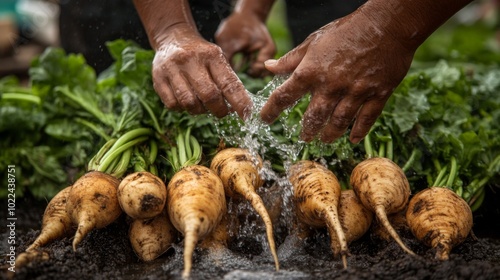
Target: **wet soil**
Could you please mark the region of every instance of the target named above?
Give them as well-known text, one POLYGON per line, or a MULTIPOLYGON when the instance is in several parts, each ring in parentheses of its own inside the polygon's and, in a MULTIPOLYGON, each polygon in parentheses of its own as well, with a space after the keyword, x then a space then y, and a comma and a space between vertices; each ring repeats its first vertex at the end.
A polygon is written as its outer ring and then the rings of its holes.
MULTIPOLYGON (((454 248, 448 261, 437 261, 433 259, 434 251, 417 242, 408 230, 401 229, 400 233, 403 240, 419 257, 409 256, 393 241, 385 241, 370 233, 349 246, 351 254, 348 258, 348 269, 343 269, 341 260, 334 258, 329 247, 329 237, 324 231, 318 230, 305 240, 299 240, 289 234, 284 225, 278 223, 275 233, 279 247, 280 271, 276 272, 265 241, 263 227, 259 226, 258 218, 249 216, 246 221, 256 224, 253 231, 237 237, 231 241, 226 251, 217 254, 199 249, 194 253, 192 279, 406 279, 500 279, 500 199, 498 194, 489 190, 483 207, 474 214, 474 232, 477 239, 469 236, 465 242, 454 248)), ((135 255, 129 243, 127 235, 128 228, 126 218, 122 217, 114 223, 103 229, 93 231, 82 242, 76 252, 72 250, 70 237, 48 244, 42 249, 49 254, 49 260, 35 261, 23 267, 15 267, 16 274, 6 274, 7 260, 5 256, 9 249, 7 242, 9 232, 0 229, 0 252, 3 257, 0 261, 0 280, 10 276, 14 279, 181 279, 183 265, 182 256, 182 241, 178 242, 158 259, 148 263, 141 262, 135 255)), ((23 252, 39 233, 41 218, 47 202, 25 198, 18 201, 16 216, 16 254, 23 252)), ((0 220, 6 221, 5 212, 1 211, 0 220)))

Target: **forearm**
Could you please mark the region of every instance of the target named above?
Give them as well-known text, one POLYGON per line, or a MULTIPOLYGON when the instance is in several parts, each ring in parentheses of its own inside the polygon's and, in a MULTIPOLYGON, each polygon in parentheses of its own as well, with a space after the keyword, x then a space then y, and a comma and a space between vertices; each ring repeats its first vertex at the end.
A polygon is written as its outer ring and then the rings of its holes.
POLYGON ((421 44, 439 27, 457 12, 473 0, 370 0, 358 10, 371 20, 375 28, 392 35, 406 47, 415 49, 421 44))
POLYGON ((243 13, 243 14, 247 13, 251 13, 257 15, 262 22, 265 22, 275 1, 276 0, 238 0, 235 6, 234 11, 235 12, 243 13))
POLYGON ((198 33, 197 29, 192 16, 189 5, 188 0, 169 0, 165 1, 159 0, 134 0, 134 4, 142 22, 149 39, 151 46, 156 50, 162 42, 168 39, 172 33, 176 32, 174 26, 180 25, 184 26, 183 32, 186 32, 186 29, 198 33))

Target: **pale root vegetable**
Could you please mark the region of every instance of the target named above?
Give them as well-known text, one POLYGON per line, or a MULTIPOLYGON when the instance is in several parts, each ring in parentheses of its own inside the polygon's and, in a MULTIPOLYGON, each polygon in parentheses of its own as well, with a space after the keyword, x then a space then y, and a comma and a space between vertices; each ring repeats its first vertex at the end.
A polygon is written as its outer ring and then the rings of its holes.
POLYGON ((6 279, 15 279, 16 274, 16 270, 20 270, 19 269, 28 265, 31 263, 46 261, 50 259, 49 255, 47 252, 40 250, 30 250, 32 251, 27 251, 20 253, 12 263, 14 263, 14 265, 10 265, 7 269, 6 267, 7 275, 6 279))
POLYGON ((34 242, 25 250, 29 252, 53 241, 73 234, 75 230, 72 226, 71 220, 66 210, 67 201, 71 186, 65 188, 58 193, 51 199, 46 208, 43 215, 41 232, 34 242))
POLYGON ((120 182, 118 189, 118 200, 123 211, 134 220, 141 219, 150 219, 160 214, 164 208, 167 194, 166 187, 162 180, 155 175, 149 172, 142 171, 140 172, 135 172, 128 175, 120 182))
POLYGON ((256 190, 261 187, 264 183, 259 174, 259 171, 262 167, 262 159, 257 155, 252 155, 247 149, 237 148, 227 148, 218 152, 212 160, 210 168, 219 176, 224 186, 225 194, 229 197, 237 199, 242 197, 251 203, 252 206, 261 217, 265 224, 268 243, 275 263, 276 270, 279 270, 279 265, 273 233, 273 227, 271 219, 261 197, 257 194, 256 190))
POLYGON ((212 233, 199 243, 199 248, 209 251, 211 255, 217 258, 222 258, 227 251, 227 246, 231 237, 229 227, 229 218, 227 211, 223 216, 222 220, 220 222, 212 232, 212 233))
POLYGON ((471 232, 473 224, 473 217, 472 212, 468 204, 459 196, 451 190, 444 187, 431 187, 423 190, 414 195, 410 201, 408 207, 406 214, 408 225, 411 231, 416 238, 426 245, 436 250, 435 258, 439 260, 448 260, 450 252, 452 248, 464 241, 471 232))
POLYGON ((157 258, 169 249, 176 238, 178 233, 170 221, 166 209, 158 215, 152 218, 143 220, 134 220, 130 223, 129 230, 129 239, 133 249, 137 256, 144 262, 151 261, 157 258))
POLYGON ((378 220, 403 250, 412 255, 416 254, 406 246, 388 220, 387 215, 401 211, 406 207, 409 200, 410 192, 409 183, 404 173, 400 167, 390 159, 381 157, 374 157, 362 161, 353 169, 350 179, 350 183, 357 196, 366 208, 375 213, 378 220))
POLYGON ((213 171, 206 167, 199 165, 192 165, 181 169, 172 177, 167 187, 167 208, 170 219, 175 228, 184 235, 184 264, 183 277, 189 277, 192 266, 192 258, 196 244, 212 233, 220 222, 226 212, 226 201, 224 192, 224 188, 220 179, 213 171))
MULTIPOLYGON (((402 210, 402 211, 388 215, 388 219, 392 227, 398 232, 405 231, 410 231, 406 221, 406 209, 402 210)), ((370 229, 371 234, 373 237, 381 239, 387 241, 391 241, 392 237, 383 225, 377 221, 375 221, 370 229)))
POLYGON ((121 215, 122 211, 117 198, 117 189, 119 184, 119 180, 108 174, 97 171, 90 171, 78 179, 71 188, 67 202, 66 209, 74 225, 77 225, 77 227, 72 246, 75 251, 77 246, 88 233, 94 229, 103 228, 115 221, 121 215))
POLYGON ((289 179, 293 187, 294 197, 295 203, 297 207, 297 218, 302 222, 310 226, 318 228, 326 226, 330 235, 332 251, 341 255, 344 267, 347 268, 347 261, 348 249, 345 235, 339 220, 339 214, 338 210, 341 192, 341 188, 337 178, 332 171, 320 164, 309 160, 303 160, 291 165, 289 172, 289 179), (336 249, 337 244, 339 244, 340 250, 336 249))
MULTIPOLYGON (((347 244, 359 239, 369 230, 373 220, 373 213, 366 208, 360 201, 352 189, 351 189, 341 191, 340 200, 338 210, 340 223, 344 232, 347 244)), ((341 247, 336 238, 334 241, 334 254, 336 255, 340 253, 341 247)))

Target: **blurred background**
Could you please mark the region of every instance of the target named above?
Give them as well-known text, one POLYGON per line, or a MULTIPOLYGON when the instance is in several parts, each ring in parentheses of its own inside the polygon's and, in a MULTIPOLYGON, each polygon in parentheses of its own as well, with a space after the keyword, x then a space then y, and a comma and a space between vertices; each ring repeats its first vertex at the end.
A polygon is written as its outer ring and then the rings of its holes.
MULTIPOLYGON (((148 47, 148 43, 132 4, 132 0, 88 0, 84 1, 72 0, 0 0, 0 77, 15 75, 25 80, 31 60, 49 46, 61 46, 69 53, 82 53, 89 63, 99 72, 106 68, 112 61, 105 47, 105 41, 122 38, 132 40, 144 47, 148 47)), ((491 61, 491 50, 499 49, 496 29, 499 25, 497 0, 475 1, 459 13, 432 36, 419 50, 415 58, 419 61, 435 61, 442 58, 473 60, 477 62, 491 61), (482 57, 480 53, 488 53, 488 57, 482 57)), ((300 21, 290 25, 287 21, 287 5, 284 0, 278 0, 275 4, 268 22, 268 26, 278 47, 277 57, 282 55, 294 46, 289 26, 294 30, 300 29, 300 21)), ((193 11, 195 18, 209 19, 215 22, 228 15, 233 0, 221 0, 209 1, 191 1, 195 7, 193 11)), ((200 31, 209 41, 216 28, 216 24, 208 25, 206 21, 199 24, 200 31)), ((316 17, 312 9, 310 14, 306 16, 304 22, 316 17)), ((288 7, 288 13, 293 12, 294 7, 288 7)))

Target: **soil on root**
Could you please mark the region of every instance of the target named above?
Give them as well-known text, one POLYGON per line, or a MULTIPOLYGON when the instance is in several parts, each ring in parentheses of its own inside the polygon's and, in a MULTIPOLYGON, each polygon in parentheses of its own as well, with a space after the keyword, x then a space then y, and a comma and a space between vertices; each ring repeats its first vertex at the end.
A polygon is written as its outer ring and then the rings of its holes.
MULTIPOLYGON (((330 249, 330 238, 324 230, 316 230, 308 239, 300 240, 291 235, 282 235, 286 230, 277 229, 277 242, 279 246, 280 271, 275 271, 272 257, 268 250, 263 228, 258 230, 254 234, 235 238, 224 251, 204 251, 197 249, 193 257, 192 279, 402 279, 500 279, 500 233, 492 221, 499 217, 479 211, 476 215, 478 221, 489 221, 490 226, 476 223, 474 230, 478 238, 468 237, 466 241, 453 249, 448 261, 434 261, 434 250, 428 248, 416 241, 408 230, 400 229, 400 233, 404 241, 419 257, 408 256, 394 241, 383 241, 373 234, 369 234, 349 245, 348 268, 343 270, 341 259, 334 257, 330 249)), ((124 216, 105 228, 93 231, 86 237, 74 252, 71 246, 72 238, 64 238, 41 248, 49 254, 49 260, 33 262, 23 267, 15 267, 15 273, 7 273, 10 246, 7 242, 10 232, 2 230, 0 250, 4 257, 0 260, 1 271, 0 278, 26 279, 181 279, 183 266, 182 253, 182 241, 178 241, 175 245, 156 260, 146 263, 140 261, 133 252, 127 236, 128 225, 124 216)), ((15 236, 16 254, 23 252, 35 239, 39 232, 41 219, 46 203, 28 200, 18 204, 15 236)), ((8 221, 2 211, 0 220, 8 221)))

